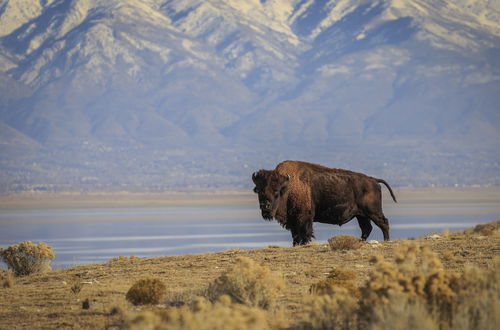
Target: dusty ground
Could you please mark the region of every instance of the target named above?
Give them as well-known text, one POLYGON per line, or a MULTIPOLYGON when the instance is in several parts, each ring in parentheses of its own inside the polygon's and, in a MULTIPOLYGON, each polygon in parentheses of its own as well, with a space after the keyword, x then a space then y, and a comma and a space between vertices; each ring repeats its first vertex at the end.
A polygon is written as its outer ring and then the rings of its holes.
MULTIPOLYGON (((396 247, 404 244, 404 239, 376 244, 365 243, 359 250, 333 251, 326 245, 312 245, 291 248, 271 247, 263 249, 246 251, 237 249, 218 253, 213 253, 152 258, 118 258, 102 264, 85 265, 38 275, 33 275, 15 279, 15 284, 10 288, 0 287, 0 329, 115 328, 119 326, 124 314, 130 315, 140 309, 126 302, 125 293, 136 280, 147 277, 156 277, 162 279, 167 287, 167 296, 163 299, 165 304, 156 308, 165 308, 168 302, 190 299, 197 294, 202 294, 207 285, 232 265, 238 256, 246 256, 282 274, 287 284, 279 304, 286 314, 292 324, 305 316, 301 312, 301 303, 308 294, 311 285, 325 278, 331 268, 338 267, 354 270, 358 273, 358 285, 366 280, 368 273, 374 268, 370 258, 375 255, 382 255, 390 260, 396 247), (78 295, 71 292, 71 285, 76 282, 86 282, 78 295), (90 309, 82 309, 82 302, 87 299, 90 303, 90 309)), ((500 255, 500 237, 475 235, 442 235, 438 238, 420 238, 412 241, 429 247, 439 255, 447 270, 461 271, 467 263, 483 267, 491 267, 494 258, 500 255)))

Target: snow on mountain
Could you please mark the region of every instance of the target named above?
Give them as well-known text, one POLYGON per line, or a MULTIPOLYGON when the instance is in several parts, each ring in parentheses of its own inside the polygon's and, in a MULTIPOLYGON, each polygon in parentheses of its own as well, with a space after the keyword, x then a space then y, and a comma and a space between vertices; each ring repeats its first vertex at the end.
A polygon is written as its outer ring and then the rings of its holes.
POLYGON ((79 185, 79 177, 97 177, 101 188, 124 182, 133 186, 157 183, 163 187, 201 184, 218 184, 244 184, 250 166, 266 166, 284 158, 303 158, 375 173, 386 170, 400 185, 463 182, 500 183, 498 171, 500 80, 500 5, 497 1, 461 0, 372 1, 360 0, 124 0, 0 0, 0 109, 1 147, 0 168, 10 174, 0 177, 4 189, 49 182, 48 177, 59 185, 79 185), (457 174, 450 176, 443 163, 457 165, 457 174), (402 169, 413 161, 417 175, 402 169), (169 168, 177 168, 175 176, 161 176, 169 168), (479 176, 477 163, 488 164, 479 176), (390 159, 387 170, 378 166, 390 159), (57 176, 49 169, 59 168, 57 176))

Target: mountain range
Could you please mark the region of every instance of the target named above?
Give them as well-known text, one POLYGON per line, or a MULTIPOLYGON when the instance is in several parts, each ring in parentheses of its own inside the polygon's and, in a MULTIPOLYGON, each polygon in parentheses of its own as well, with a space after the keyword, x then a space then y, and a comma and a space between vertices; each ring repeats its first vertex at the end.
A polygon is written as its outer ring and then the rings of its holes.
POLYGON ((378 0, 121 0, 0 0, 0 190, 155 190, 216 187, 249 188, 251 173, 260 168, 270 168, 283 159, 301 159, 363 172, 384 178, 396 186, 500 185, 500 1, 461 0, 378 0))

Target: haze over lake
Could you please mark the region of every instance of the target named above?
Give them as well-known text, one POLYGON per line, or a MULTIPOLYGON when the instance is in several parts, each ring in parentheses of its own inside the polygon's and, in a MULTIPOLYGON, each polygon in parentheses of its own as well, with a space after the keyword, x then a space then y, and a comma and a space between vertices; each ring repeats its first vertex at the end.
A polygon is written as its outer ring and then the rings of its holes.
MULTIPOLYGON (((113 204, 107 203, 32 203, 28 205, 0 205, 0 248, 28 240, 36 243, 42 241, 53 247, 56 255, 53 265, 58 268, 87 263, 104 262, 116 256, 128 256, 147 257, 221 251, 236 248, 244 249, 264 248, 270 245, 291 246, 291 235, 276 222, 266 222, 261 217, 255 196, 249 194, 233 200, 225 196, 216 197, 207 202, 181 200, 177 201, 166 201, 163 205, 145 201, 129 203, 123 202, 113 204)), ((390 222, 391 239, 416 237, 431 233, 440 233, 446 229, 453 231, 500 219, 500 199, 495 197, 495 193, 484 195, 470 194, 457 196, 450 191, 424 198, 427 193, 420 193, 420 198, 408 198, 408 192, 399 193, 399 204, 384 200, 384 211, 390 222)), ((329 237, 340 234, 361 235, 357 222, 353 220, 342 227, 316 223, 314 227, 316 238, 315 243, 325 243, 329 237)), ((382 240, 381 230, 375 226, 369 239, 382 240)))

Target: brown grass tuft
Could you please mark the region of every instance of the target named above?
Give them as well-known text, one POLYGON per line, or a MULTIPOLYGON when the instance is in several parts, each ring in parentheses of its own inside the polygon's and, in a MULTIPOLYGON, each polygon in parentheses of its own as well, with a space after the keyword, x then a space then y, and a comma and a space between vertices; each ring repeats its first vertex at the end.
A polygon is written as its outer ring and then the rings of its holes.
POLYGON ((165 286, 161 280, 154 278, 150 278, 136 281, 128 291, 126 295, 126 299, 135 305, 158 304, 165 291, 165 286))
POLYGON ((9 270, 10 271, 2 271, 2 278, 1 276, 2 282, 2 287, 7 288, 11 288, 14 286, 15 282, 14 276, 13 272, 9 270))
POLYGON ((357 237, 350 235, 345 235, 341 234, 343 235, 338 235, 330 238, 329 237, 328 242, 330 249, 335 251, 338 250, 351 250, 360 248, 363 244, 361 239, 357 237))
POLYGON ((74 279, 71 284, 70 289, 73 294, 78 295, 80 292, 83 286, 83 282, 78 279, 74 279))
POLYGON ((42 242, 36 245, 29 241, 27 241, 6 248, 0 249, 0 257, 7 265, 9 269, 13 270, 16 276, 22 276, 49 271, 51 270, 50 264, 52 259, 55 257, 52 247, 48 246, 42 242))
POLYGON ((280 292, 284 287, 284 282, 281 276, 258 264, 249 258, 239 257, 232 269, 223 274, 208 286, 207 295, 212 302, 224 295, 230 296, 233 302, 247 305, 253 307, 259 307, 265 309, 271 309, 275 307, 276 301, 280 292))

